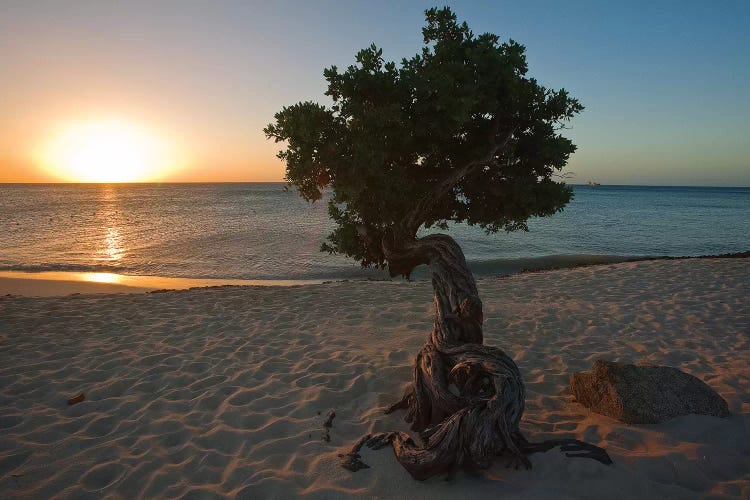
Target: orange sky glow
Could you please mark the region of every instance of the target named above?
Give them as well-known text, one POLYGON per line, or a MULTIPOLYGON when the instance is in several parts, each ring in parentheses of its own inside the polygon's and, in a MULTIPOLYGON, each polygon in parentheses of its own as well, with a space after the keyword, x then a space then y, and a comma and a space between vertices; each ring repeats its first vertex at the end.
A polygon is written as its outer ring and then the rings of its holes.
MULTIPOLYGON (((283 106, 306 100, 329 104, 322 70, 333 65, 343 68, 353 63, 356 52, 374 42, 384 50, 384 58, 397 61, 421 51, 423 12, 436 2, 306 2, 202 2, 133 0, 126 2, 0 2, 0 182, 283 182, 285 166, 275 156, 281 145, 266 140, 262 130, 283 106)), ((705 2, 677 9, 658 2, 587 5, 445 1, 476 33, 491 32, 526 45, 530 74, 547 87, 567 89, 587 107, 565 133, 578 147, 567 168, 572 183, 750 186, 747 116, 750 112, 747 56, 747 1, 717 9, 705 2)))
POLYGON ((31 120, 23 127, 15 129, 15 133, 0 140, 0 182, 244 182, 250 180, 257 182, 274 182, 284 180, 284 165, 274 157, 278 145, 262 140, 217 140, 212 144, 197 137, 201 135, 183 127, 154 126, 148 118, 125 114, 115 115, 91 113, 80 117, 31 120))

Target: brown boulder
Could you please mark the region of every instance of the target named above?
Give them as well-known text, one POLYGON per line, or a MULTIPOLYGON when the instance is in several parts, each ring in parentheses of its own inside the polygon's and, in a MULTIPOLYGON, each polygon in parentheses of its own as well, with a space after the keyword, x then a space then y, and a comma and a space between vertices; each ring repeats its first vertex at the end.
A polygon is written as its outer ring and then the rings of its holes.
POLYGON ((705 383, 699 379, 672 367, 662 366, 638 366, 630 364, 597 360, 593 365, 591 373, 576 373, 571 376, 570 383, 571 392, 578 402, 596 412, 616 419, 623 422, 638 424, 663 422, 682 415, 697 414, 725 417, 729 415, 727 402, 705 383))

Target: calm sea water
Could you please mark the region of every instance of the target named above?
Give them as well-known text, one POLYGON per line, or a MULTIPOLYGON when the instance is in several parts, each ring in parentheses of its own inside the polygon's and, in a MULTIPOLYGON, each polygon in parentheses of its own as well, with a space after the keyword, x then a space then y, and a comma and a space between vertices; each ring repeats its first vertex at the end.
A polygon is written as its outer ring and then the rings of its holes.
MULTIPOLYGON (((320 244, 331 228, 324 203, 308 204, 292 192, 283 191, 283 184, 238 184, 84 185, 0 185, 0 270, 43 271, 47 270, 98 271, 177 277, 264 279, 332 279, 385 276, 377 272, 363 272, 358 265, 342 257, 319 253, 320 244)), ((626 256, 684 256, 727 253, 750 250, 750 188, 643 187, 627 186, 574 187, 575 198, 561 214, 529 222, 530 232, 487 234, 478 229, 457 225, 448 230, 462 245, 471 267, 480 276, 502 274, 522 270, 626 256)))

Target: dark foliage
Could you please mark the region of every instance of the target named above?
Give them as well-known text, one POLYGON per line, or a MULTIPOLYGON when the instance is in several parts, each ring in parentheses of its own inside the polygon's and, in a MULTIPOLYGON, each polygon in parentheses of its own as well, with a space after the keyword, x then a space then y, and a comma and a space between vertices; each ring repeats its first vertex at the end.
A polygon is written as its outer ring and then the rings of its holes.
POLYGON ((321 199, 323 189, 330 187, 329 213, 337 225, 322 250, 346 254, 367 266, 387 266, 380 243, 386 236, 392 240, 413 239, 419 226, 444 228, 449 221, 478 225, 490 232, 525 229, 528 217, 550 215, 560 210, 571 199, 571 190, 556 178, 576 147, 559 133, 565 123, 584 108, 564 90, 549 90, 528 76, 524 47, 511 39, 502 43, 496 34, 475 35, 465 23, 459 24, 449 8, 427 10, 423 51, 398 63, 386 62, 375 44, 357 53, 356 63, 341 71, 334 66, 324 71, 332 107, 305 101, 282 109, 264 130, 268 138, 286 142, 286 148, 277 154, 287 165, 286 177, 307 201, 321 199))

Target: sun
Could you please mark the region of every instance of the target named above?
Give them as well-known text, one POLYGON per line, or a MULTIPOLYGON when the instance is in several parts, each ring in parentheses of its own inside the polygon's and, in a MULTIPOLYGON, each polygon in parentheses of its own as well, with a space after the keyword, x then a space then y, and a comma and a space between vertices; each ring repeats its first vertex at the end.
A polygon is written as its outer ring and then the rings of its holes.
POLYGON ((166 145, 152 132, 143 127, 122 120, 76 122, 68 125, 43 147, 39 156, 43 166, 57 177, 76 182, 98 182, 102 183, 141 182, 162 177, 169 165, 169 156, 166 145))

